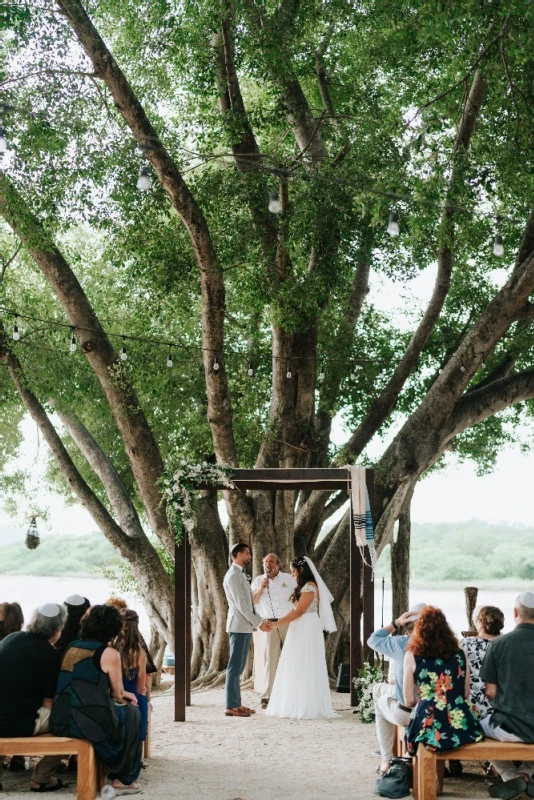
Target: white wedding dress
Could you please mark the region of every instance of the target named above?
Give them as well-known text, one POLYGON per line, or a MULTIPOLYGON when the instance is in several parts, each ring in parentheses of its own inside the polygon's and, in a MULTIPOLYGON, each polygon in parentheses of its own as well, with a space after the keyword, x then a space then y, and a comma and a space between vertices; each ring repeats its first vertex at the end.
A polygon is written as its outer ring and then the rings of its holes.
POLYGON ((267 716, 298 719, 325 719, 337 717, 333 710, 326 663, 323 624, 319 615, 318 589, 312 583, 306 583, 302 588, 302 592, 314 592, 314 598, 304 613, 297 619, 290 623, 281 654, 271 694, 266 712, 267 716))

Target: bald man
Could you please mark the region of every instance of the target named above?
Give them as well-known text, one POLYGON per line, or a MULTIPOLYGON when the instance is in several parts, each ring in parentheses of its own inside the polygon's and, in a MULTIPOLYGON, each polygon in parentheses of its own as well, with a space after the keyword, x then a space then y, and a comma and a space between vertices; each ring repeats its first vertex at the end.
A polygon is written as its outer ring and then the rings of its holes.
MULTIPOLYGON (((265 619, 273 621, 283 617, 294 608, 290 598, 296 586, 296 582, 290 574, 282 572, 280 559, 274 552, 264 556, 263 563, 264 573, 256 577, 251 584, 255 608, 260 615, 265 619)), ((287 625, 267 632, 257 631, 254 636, 255 691, 261 694, 261 705, 263 709, 267 707, 279 660, 281 650, 287 631, 287 625)))

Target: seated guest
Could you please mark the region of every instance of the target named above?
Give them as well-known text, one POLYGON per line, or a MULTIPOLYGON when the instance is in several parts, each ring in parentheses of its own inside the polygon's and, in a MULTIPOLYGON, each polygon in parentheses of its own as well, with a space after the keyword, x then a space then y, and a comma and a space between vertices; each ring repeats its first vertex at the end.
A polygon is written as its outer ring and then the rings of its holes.
MULTIPOLYGON (((515 630, 497 638, 489 646, 480 673, 481 679, 485 682, 486 692, 492 707, 492 712, 481 721, 485 736, 501 741, 534 743, 534 592, 524 592, 517 597, 514 610, 515 630)), ((492 762, 504 782, 490 787, 490 796, 508 800, 527 790, 527 795, 534 798, 534 784, 526 779, 534 773, 534 762, 525 762, 517 768, 510 762, 492 762)))
MULTIPOLYGON (((480 741, 483 737, 480 725, 470 705, 469 670, 466 656, 449 626, 441 609, 429 606, 420 613, 411 638, 407 645, 404 663, 404 701, 406 706, 414 707, 406 733, 406 742, 410 754, 414 755, 420 742, 433 751, 447 751, 468 743, 480 741)), ((438 793, 443 788, 438 785, 438 793)))
POLYGON ((504 626, 504 613, 499 609, 492 606, 483 606, 476 613, 474 622, 478 635, 466 637, 460 641, 460 645, 467 655, 470 678, 470 699, 480 720, 492 710, 489 701, 485 693, 485 685, 480 676, 480 669, 490 642, 499 636, 504 626))
POLYGON ((55 735, 86 739, 90 741, 103 762, 117 794, 134 794, 142 791, 136 782, 141 768, 140 718, 135 695, 123 689, 120 654, 109 644, 122 630, 122 620, 118 611, 110 606, 95 605, 90 607, 82 619, 79 638, 71 642, 64 654, 59 675, 57 692, 50 719, 50 729, 55 735))
POLYGON ((381 758, 381 763, 378 769, 379 774, 383 774, 389 769, 389 761, 393 756, 393 752, 395 733, 395 726, 407 727, 409 721, 411 709, 404 706, 403 693, 403 666, 406 647, 419 613, 427 605, 423 604, 417 604, 398 618, 383 628, 377 630, 368 638, 367 645, 376 652, 387 657, 392 665, 395 678, 394 686, 388 683, 378 683, 373 686, 373 697, 375 708, 376 730, 381 758), (392 635, 399 632, 401 628, 405 629, 406 635, 392 635))
POLYGON ((11 633, 19 631, 22 629, 24 622, 23 612, 18 602, 11 603, 5 602, 0 604, 0 641, 2 641, 5 637, 11 633))
MULTIPOLYGON (((140 644, 147 658, 146 675, 146 684, 147 694, 150 699, 153 677, 157 672, 158 670, 154 662, 147 645, 141 632, 139 630, 140 644)), ((123 598, 116 596, 112 596, 106 601, 106 605, 114 607, 121 612, 127 608, 127 603, 123 598)))
MULTIPOLYGON (((52 645, 58 638, 66 618, 66 609, 56 604, 48 603, 39 607, 34 613, 26 631, 20 631, 9 634, 0 644, 0 686, 4 687, 0 695, 0 737, 27 737, 49 732, 50 711, 55 693, 60 663, 59 655, 52 645)), ((31 791, 52 791, 63 788, 62 780, 54 778, 54 773, 61 760, 61 756, 46 756, 37 763, 31 781, 31 791)))
POLYGON ((80 624, 82 617, 90 606, 89 600, 79 595, 75 594, 70 596, 64 601, 67 611, 67 619, 60 637, 55 646, 58 651, 62 655, 70 643, 79 636, 80 624))
POLYGON ((138 625, 139 617, 135 611, 128 609, 124 609, 120 612, 123 622, 122 630, 113 642, 113 646, 119 653, 121 658, 123 686, 127 691, 132 692, 136 696, 141 717, 141 732, 140 737, 142 741, 146 740, 148 717, 148 703, 150 699, 150 693, 147 689, 146 682, 146 672, 147 660, 146 655, 140 644, 140 634, 138 625))

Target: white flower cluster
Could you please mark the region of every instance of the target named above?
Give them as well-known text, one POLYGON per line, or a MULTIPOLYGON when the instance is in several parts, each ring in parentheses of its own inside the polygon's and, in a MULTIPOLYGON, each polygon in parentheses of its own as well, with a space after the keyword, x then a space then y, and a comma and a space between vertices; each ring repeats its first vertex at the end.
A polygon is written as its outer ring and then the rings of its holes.
POLYGON ((204 463, 195 465, 181 464, 178 469, 165 474, 162 480, 163 492, 166 501, 167 513, 170 522, 176 529, 177 541, 181 541, 183 529, 190 536, 194 530, 195 520, 194 494, 198 489, 198 484, 219 485, 233 489, 231 478, 233 471, 232 467, 204 463))
POLYGON ((367 723, 375 722, 375 713, 373 697, 373 685, 383 681, 383 675, 380 668, 372 666, 366 662, 358 672, 358 677, 354 678, 353 682, 356 688, 359 703, 358 708, 360 716, 362 722, 367 723))

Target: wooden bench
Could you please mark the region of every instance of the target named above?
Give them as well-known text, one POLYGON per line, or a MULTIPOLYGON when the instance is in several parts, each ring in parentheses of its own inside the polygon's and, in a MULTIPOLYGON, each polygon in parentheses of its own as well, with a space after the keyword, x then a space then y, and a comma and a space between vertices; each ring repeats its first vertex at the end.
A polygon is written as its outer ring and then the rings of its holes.
POLYGON ((77 755, 78 759, 77 778, 77 800, 95 800, 96 795, 105 782, 105 776, 100 762, 91 743, 85 740, 63 737, 57 737, 50 734, 43 734, 38 736, 14 738, 0 738, 0 754, 5 755, 55 756, 72 755, 77 755))
POLYGON ((442 753, 438 753, 430 751, 420 744, 413 762, 414 767, 413 780, 413 792, 416 800, 436 800, 437 795, 436 776, 438 771, 444 769, 444 762, 456 760, 469 761, 534 761, 534 744, 503 742, 485 738, 482 742, 467 745, 442 753))

